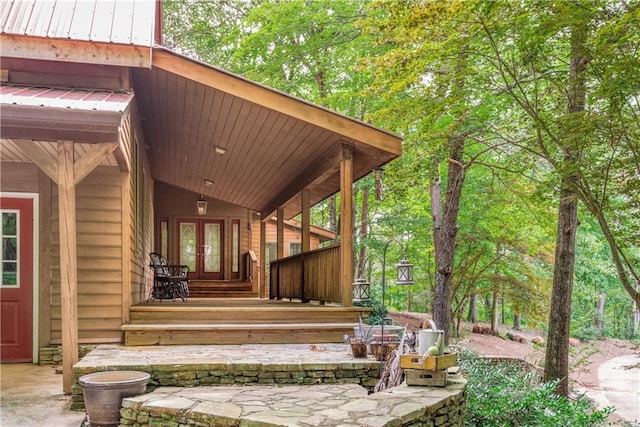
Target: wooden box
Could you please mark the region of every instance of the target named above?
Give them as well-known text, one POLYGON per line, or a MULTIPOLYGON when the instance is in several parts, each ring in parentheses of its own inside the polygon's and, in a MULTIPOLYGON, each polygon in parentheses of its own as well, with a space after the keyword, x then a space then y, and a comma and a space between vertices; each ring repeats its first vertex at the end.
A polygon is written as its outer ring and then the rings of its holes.
POLYGON ((401 355, 400 366, 403 369, 410 369, 430 371, 441 371, 457 365, 457 353, 446 353, 440 356, 420 356, 417 354, 411 354, 401 355))
POLYGON ((407 385, 418 386, 432 386, 443 387, 447 385, 447 371, 429 371, 409 369, 404 371, 407 385))

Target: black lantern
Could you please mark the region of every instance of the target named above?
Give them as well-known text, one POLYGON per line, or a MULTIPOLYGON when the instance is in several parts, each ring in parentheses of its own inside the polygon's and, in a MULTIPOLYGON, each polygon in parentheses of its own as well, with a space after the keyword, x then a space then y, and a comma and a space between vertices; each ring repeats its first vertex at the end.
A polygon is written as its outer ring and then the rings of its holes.
POLYGON ((397 266, 397 285, 414 285, 413 274, 413 265, 409 263, 405 257, 397 266))
POLYGON ((361 276, 353 283, 353 302, 366 302, 371 300, 370 292, 371 288, 371 284, 365 278, 361 276))

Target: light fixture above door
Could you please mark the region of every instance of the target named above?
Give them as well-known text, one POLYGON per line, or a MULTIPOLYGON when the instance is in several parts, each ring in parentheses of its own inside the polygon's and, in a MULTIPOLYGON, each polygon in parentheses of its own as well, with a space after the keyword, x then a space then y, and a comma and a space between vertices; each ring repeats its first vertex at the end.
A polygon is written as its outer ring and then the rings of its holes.
POLYGON ((197 215, 202 216, 206 215, 208 202, 207 202, 202 194, 201 194, 199 199, 197 201, 197 215))

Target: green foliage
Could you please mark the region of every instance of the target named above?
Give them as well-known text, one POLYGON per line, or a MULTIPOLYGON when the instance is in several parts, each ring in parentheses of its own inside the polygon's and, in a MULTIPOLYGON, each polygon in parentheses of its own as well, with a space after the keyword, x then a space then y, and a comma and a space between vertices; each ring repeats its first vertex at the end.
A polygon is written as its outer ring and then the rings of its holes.
POLYGON ((375 299, 365 302, 354 302, 353 306, 360 307, 371 307, 372 311, 368 320, 367 323, 373 325, 377 325, 382 324, 382 320, 386 317, 388 313, 385 307, 383 306, 381 301, 375 299))
POLYGON ((465 425, 470 427, 527 426, 566 427, 591 427, 608 425, 606 421, 613 409, 596 410, 592 407, 592 403, 583 396, 578 397, 575 401, 559 397, 555 393, 556 383, 538 383, 536 375, 532 373, 524 374, 518 366, 511 364, 495 364, 472 353, 461 353, 460 365, 468 382, 467 390, 468 395, 465 419, 465 425))

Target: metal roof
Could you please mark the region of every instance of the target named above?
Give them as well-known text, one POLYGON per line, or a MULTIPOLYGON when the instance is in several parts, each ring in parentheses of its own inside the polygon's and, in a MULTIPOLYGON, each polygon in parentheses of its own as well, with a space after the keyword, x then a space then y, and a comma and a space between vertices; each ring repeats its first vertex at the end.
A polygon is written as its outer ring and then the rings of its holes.
POLYGON ((134 95, 122 92, 79 90, 75 90, 22 86, 0 85, 0 104, 5 105, 12 105, 55 108, 88 111, 99 111, 122 112, 126 109, 134 95))
POLYGON ((0 34, 6 34, 112 43, 151 47, 153 43, 153 35, 155 16, 155 1, 151 0, 42 0, 2 0, 0 10, 0 34))

